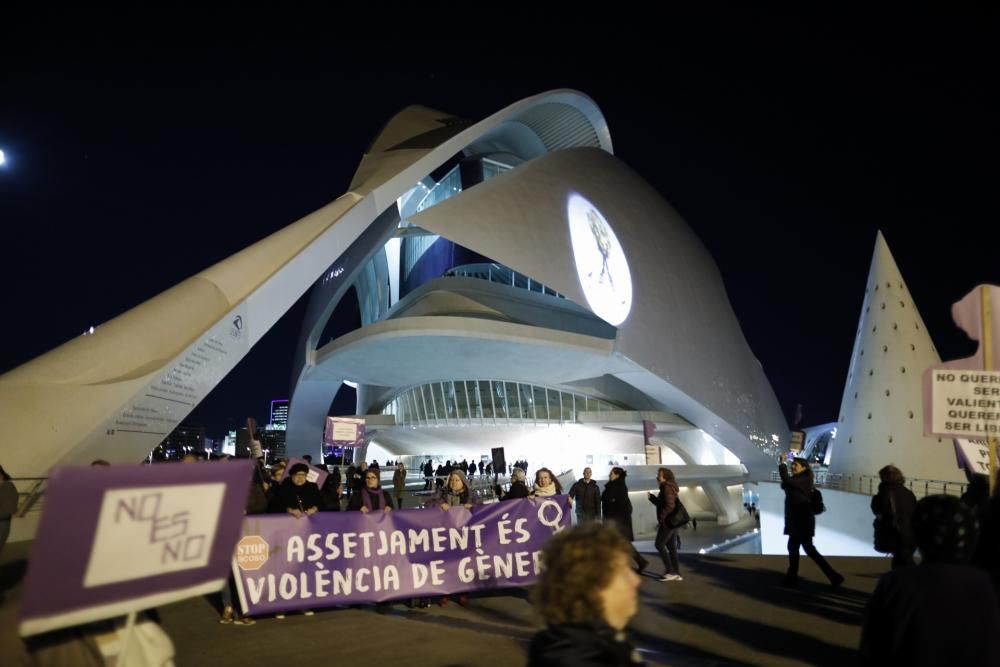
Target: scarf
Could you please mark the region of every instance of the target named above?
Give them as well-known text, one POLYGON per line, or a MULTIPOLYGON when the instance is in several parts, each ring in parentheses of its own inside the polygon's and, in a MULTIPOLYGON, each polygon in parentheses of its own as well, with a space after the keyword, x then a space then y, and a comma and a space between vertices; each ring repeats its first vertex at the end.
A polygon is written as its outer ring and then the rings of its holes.
POLYGON ((536 497, 547 497, 556 495, 556 488, 555 483, 551 483, 551 484, 545 487, 540 486, 536 484, 533 489, 532 495, 536 497))
POLYGON ((378 501, 375 509, 382 509, 383 501, 383 491, 381 487, 375 489, 371 489, 366 486, 361 492, 363 504, 370 512, 373 508, 373 504, 372 497, 374 496, 378 501))

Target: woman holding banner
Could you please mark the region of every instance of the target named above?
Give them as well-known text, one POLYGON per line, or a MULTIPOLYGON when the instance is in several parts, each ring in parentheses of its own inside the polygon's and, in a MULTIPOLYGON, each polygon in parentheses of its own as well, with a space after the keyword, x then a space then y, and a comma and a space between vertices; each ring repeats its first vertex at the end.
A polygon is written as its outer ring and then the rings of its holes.
POLYGON ((547 497, 562 494, 563 491, 560 483, 550 469, 542 467, 536 471, 535 484, 531 494, 532 497, 547 497))
POLYGON ((393 501, 389 493, 381 487, 380 477, 377 469, 367 469, 364 476, 364 485, 359 491, 352 495, 348 508, 349 511, 359 511, 363 513, 368 513, 374 511, 390 512, 393 508, 393 501))
MULTIPOLYGON (((425 507, 437 507, 444 511, 460 506, 470 510, 474 505, 482 504, 480 500, 473 492, 466 476, 460 469, 456 468, 450 472, 445 485, 434 493, 425 503, 425 507)), ((459 605, 466 606, 468 602, 468 596, 463 594, 458 597, 459 605)), ((449 596, 444 596, 438 599, 438 604, 443 607, 449 603, 449 596)))

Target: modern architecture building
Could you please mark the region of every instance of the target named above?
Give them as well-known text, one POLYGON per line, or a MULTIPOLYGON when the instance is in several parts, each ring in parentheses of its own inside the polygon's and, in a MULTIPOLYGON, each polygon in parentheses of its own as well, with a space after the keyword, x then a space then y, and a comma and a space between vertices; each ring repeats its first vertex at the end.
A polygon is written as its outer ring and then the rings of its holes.
POLYGON ((788 446, 788 432, 774 394, 730 307, 718 269, 701 242, 663 198, 613 154, 612 133, 596 102, 574 90, 556 90, 519 101, 476 123, 423 107, 410 107, 393 116, 368 148, 345 196, 73 341, 0 377, 0 404, 10 440, 24 445, 4 462, 25 475, 43 474, 53 462, 136 461, 161 441, 305 292, 313 288, 297 350, 286 439, 291 452, 319 450, 330 402, 346 381, 357 386, 358 414, 367 416, 368 449, 391 458, 478 454, 502 444, 512 457, 560 470, 593 466, 599 478, 612 463, 634 466, 635 478, 650 478, 660 463, 674 465, 693 507, 729 523, 742 513, 742 483, 767 476, 777 452, 788 446), (323 336, 334 309, 352 289, 359 304, 361 327, 329 342, 323 336), (655 423, 651 449, 644 446, 642 420, 655 423))

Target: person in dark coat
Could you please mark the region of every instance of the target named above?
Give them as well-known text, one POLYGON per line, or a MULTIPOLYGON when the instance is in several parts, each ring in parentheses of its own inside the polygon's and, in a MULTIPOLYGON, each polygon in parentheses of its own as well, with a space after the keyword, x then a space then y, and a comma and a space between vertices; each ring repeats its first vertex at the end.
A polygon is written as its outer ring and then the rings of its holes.
POLYGON ((529 490, 526 484, 526 477, 524 471, 519 468, 514 468, 511 477, 511 483, 507 492, 502 495, 501 500, 511 500, 521 498, 525 498, 529 496, 529 490))
POLYGON ((783 452, 779 459, 779 474, 782 480, 781 486, 785 493, 785 523, 784 534, 789 536, 787 547, 789 555, 789 567, 782 584, 791 587, 798 587, 799 549, 804 549, 806 553, 820 568, 829 580, 832 587, 836 590, 843 582, 845 578, 834 570, 818 551, 812 542, 815 531, 815 516, 812 508, 811 497, 814 486, 812 470, 807 461, 801 458, 796 458, 791 462, 792 473, 790 477, 785 462, 786 456, 783 452))
POLYGON ((989 476, 976 474, 971 476, 968 488, 961 498, 963 504, 971 510, 979 523, 979 540, 970 564, 986 571, 993 579, 995 591, 1000 600, 1000 484, 991 499, 989 491, 989 476))
POLYGON ((279 497, 286 512, 298 518, 306 517, 316 513, 324 506, 320 491, 316 483, 308 481, 309 465, 302 463, 297 463, 290 468, 288 478, 281 486, 279 490, 279 497))
POLYGON ((874 527, 874 542, 878 550, 892 554, 892 568, 904 567, 914 564, 913 555, 916 547, 911 526, 911 517, 917 501, 913 493, 904 486, 905 479, 901 471, 893 465, 888 465, 879 470, 880 482, 877 494, 871 500, 871 510, 875 516, 874 527))
POLYGON ((683 579, 679 572, 678 544, 679 540, 679 527, 671 526, 669 522, 671 516, 677 508, 677 501, 679 493, 679 488, 673 472, 667 468, 659 468, 657 475, 657 481, 659 485, 659 495, 648 494, 649 501, 656 505, 657 515, 657 532, 654 544, 664 564, 665 572, 660 581, 682 581, 683 579))
MULTIPOLYGON (((603 518, 605 523, 615 527, 619 532, 630 544, 634 542, 634 537, 632 521, 632 506, 628 493, 628 488, 625 481, 627 474, 625 470, 619 467, 613 467, 609 474, 609 479, 601 496, 601 502, 603 518)), ((632 545, 632 557, 637 565, 637 571, 641 573, 648 566, 648 561, 632 545)))
POLYGON ((631 548, 618 531, 598 522, 588 522, 557 534, 545 546, 542 558, 546 566, 533 593, 536 605, 546 623, 546 628, 533 636, 529 650, 529 667, 629 667, 643 664, 638 652, 630 642, 625 631, 628 622, 637 611, 639 578, 630 567, 631 548))
POLYGON ((914 538, 922 556, 921 564, 906 568, 893 569, 881 577, 866 607, 860 645, 862 664, 866 667, 897 665, 916 667, 951 665, 966 667, 983 667, 1000 665, 1000 608, 987 574, 967 564, 972 555, 977 535, 977 523, 972 513, 958 498, 941 495, 924 497, 917 504, 912 517, 914 538))
POLYGON ((392 511, 394 505, 391 495, 381 487, 379 470, 370 468, 365 472, 364 481, 365 486, 351 497, 348 507, 348 511, 359 511, 363 513, 374 512, 387 512, 392 511))
POLYGON ((597 520, 601 517, 601 492, 599 486, 592 478, 592 469, 588 467, 583 470, 583 477, 573 484, 568 493, 569 497, 573 500, 578 523, 597 520))

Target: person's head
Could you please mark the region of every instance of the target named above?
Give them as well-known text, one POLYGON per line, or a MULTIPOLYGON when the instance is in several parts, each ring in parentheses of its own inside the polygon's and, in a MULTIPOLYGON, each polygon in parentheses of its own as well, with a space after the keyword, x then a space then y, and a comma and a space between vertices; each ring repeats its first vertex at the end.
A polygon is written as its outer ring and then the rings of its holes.
POLYGON ((556 493, 562 493, 561 485, 550 469, 544 467, 539 469, 536 471, 535 484, 540 488, 546 488, 554 484, 556 488, 556 493))
POLYGON ((396 469, 401 471, 405 471, 405 467, 403 463, 402 462, 398 462, 396 466, 396 469))
POLYGON ((469 490, 467 478, 463 472, 459 469, 455 469, 450 472, 447 480, 449 491, 454 494, 461 494, 466 492, 469 490))
POLYGON ((640 579, 631 566, 631 549, 629 543, 612 527, 596 522, 589 522, 564 531, 552 538, 544 548, 542 559, 544 570, 534 592, 537 607, 548 624, 588 624, 603 622, 615 629, 623 629, 629 620, 637 611, 637 591, 640 579))
POLYGON ((583 476, 584 480, 589 481, 591 480, 592 476, 592 470, 590 467, 586 467, 583 471, 583 476))
POLYGON ((918 501, 911 520, 916 542, 925 562, 956 563, 968 562, 974 551, 978 539, 979 525, 973 512, 956 497, 944 495, 930 495, 918 501))
POLYGON ((617 466, 612 468, 609 474, 609 480, 625 479, 628 473, 622 468, 617 466))
POLYGON ((183 456, 181 460, 182 463, 194 463, 198 460, 196 455, 189 453, 183 456))
POLYGON ((303 486, 308 480, 308 471, 309 469, 307 465, 303 463, 296 463, 289 469, 289 476, 293 484, 297 486, 303 486))
POLYGON ((364 478, 365 486, 370 489, 376 489, 380 487, 380 476, 376 471, 369 469, 364 474, 364 478))
POLYGON ((307 454, 301 456, 301 458, 309 464, 313 463, 312 462, 312 458, 311 455, 307 454))
POLYGON ((812 470, 808 460, 804 458, 797 457, 792 460, 791 467, 791 471, 793 475, 805 473, 812 477, 812 470))
POLYGON ((525 472, 520 468, 514 468, 511 475, 511 482, 525 482, 526 480, 525 472))
POLYGON ((674 473, 670 469, 665 467, 658 468, 657 476, 657 480, 660 484, 667 482, 674 482, 676 481, 674 473))
POLYGON ((892 484, 902 484, 905 482, 905 478, 900 469, 895 466, 890 464, 883 467, 878 472, 881 482, 892 484))
POLYGON ((368 469, 368 465, 367 462, 363 461, 362 461, 360 465, 360 470, 365 471, 368 469))

